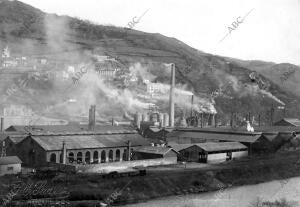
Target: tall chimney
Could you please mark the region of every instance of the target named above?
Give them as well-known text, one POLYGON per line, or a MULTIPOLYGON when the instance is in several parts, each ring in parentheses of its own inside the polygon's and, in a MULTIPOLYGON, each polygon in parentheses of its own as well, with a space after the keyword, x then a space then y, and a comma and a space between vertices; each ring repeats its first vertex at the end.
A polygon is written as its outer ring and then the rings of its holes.
POLYGON ((194 95, 192 95, 191 98, 191 112, 189 113, 191 113, 190 117, 192 118, 193 114, 193 105, 194 99, 194 95))
POLYGON ((1 121, 0 126, 0 130, 1 132, 4 131, 4 119, 5 118, 1 117, 1 119, 0 123, 1 121))
POLYGON ((95 119, 96 105, 91 105, 90 109, 89 110, 89 122, 88 129, 90 130, 94 130, 95 128, 95 119))
POLYGON ((174 127, 174 101, 175 85, 175 65, 173 62, 171 65, 171 76, 170 91, 169 108, 169 116, 170 114, 169 121, 169 125, 170 127, 174 127))
POLYGON ((63 141, 62 154, 62 164, 66 164, 66 146, 65 141, 63 141))

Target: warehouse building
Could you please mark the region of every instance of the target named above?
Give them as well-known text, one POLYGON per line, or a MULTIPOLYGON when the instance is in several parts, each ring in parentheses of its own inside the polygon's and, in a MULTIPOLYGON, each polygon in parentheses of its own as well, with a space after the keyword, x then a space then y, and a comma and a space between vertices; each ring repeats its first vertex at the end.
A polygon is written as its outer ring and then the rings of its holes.
POLYGON ((0 176, 7 175, 9 175, 21 173, 21 165, 22 161, 16 156, 9 156, 7 157, 0 157, 0 176))
POLYGON ((28 134, 15 132, 5 132, 2 136, 3 142, 2 140, 1 147, 2 145, 1 150, 2 154, 9 156, 13 156, 16 155, 17 151, 17 144, 19 143, 28 136, 28 134))
POLYGON ((155 159, 159 159, 163 158, 171 160, 173 160, 174 164, 177 163, 177 152, 171 148, 165 147, 164 147, 144 146, 143 147, 139 147, 134 150, 133 155, 133 159, 136 160, 155 159))
POLYGON ((17 154, 26 165, 31 166, 37 166, 44 165, 48 162, 68 164, 93 164, 112 162, 120 162, 124 160, 129 160, 134 148, 141 146, 149 145, 149 142, 140 135, 135 132, 128 133, 124 132, 122 133, 118 132, 102 133, 95 134, 36 134, 27 136, 24 140, 17 144, 17 154))
POLYGON ((236 159, 249 156, 248 155, 248 148, 244 145, 240 143, 236 142, 205 142, 207 143, 185 144, 176 144, 170 145, 172 148, 180 154, 180 159, 185 161, 192 162, 212 163, 219 162, 223 162, 229 160, 236 159))
POLYGON ((282 145, 291 140, 296 136, 296 133, 292 131, 280 132, 274 131, 256 132, 234 131, 225 130, 219 129, 210 130, 206 129, 196 128, 190 129, 187 128, 183 129, 177 129, 167 135, 167 141, 169 145, 176 144, 191 144, 195 143, 216 142, 238 142, 248 147, 249 154, 259 153, 267 153, 276 152, 282 145))

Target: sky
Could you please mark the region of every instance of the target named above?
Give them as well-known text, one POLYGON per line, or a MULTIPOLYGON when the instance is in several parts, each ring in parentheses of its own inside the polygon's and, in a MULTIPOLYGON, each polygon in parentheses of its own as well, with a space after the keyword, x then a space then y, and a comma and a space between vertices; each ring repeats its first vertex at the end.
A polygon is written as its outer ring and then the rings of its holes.
POLYGON ((123 27, 128 27, 129 22, 140 17, 143 13, 147 12, 134 27, 134 29, 151 33, 159 33, 169 37, 174 37, 184 42, 192 47, 201 51, 213 54, 247 60, 260 60, 278 63, 289 63, 300 65, 300 0, 191 0, 20 0, 46 12, 72 16, 91 21, 98 24, 107 25, 113 25, 123 27))

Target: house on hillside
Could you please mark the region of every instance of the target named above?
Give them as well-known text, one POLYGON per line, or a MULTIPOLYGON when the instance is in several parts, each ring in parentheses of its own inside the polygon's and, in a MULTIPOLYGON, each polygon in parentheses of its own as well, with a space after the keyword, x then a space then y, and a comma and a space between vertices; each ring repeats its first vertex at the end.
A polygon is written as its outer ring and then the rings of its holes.
POLYGON ((9 156, 7 157, 0 157, 0 176, 7 175, 9 175, 21 173, 21 167, 22 161, 16 156, 9 156))
POLYGON ((274 122, 274 126, 287 126, 296 127, 300 127, 300 120, 297 118, 283 118, 283 119, 275 123, 274 122))

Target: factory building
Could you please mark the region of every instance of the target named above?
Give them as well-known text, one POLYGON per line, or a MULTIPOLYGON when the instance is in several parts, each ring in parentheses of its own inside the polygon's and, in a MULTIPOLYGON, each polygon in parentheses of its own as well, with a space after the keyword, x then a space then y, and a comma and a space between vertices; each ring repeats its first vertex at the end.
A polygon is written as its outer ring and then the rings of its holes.
POLYGON ((22 140, 26 138, 27 135, 23 133, 13 132, 4 132, 2 136, 1 151, 3 155, 13 156, 16 155, 17 151, 17 144, 22 141, 22 140))
POLYGON ((164 159, 169 161, 171 161, 167 163, 172 164, 170 163, 176 164, 177 162, 177 152, 171 148, 165 147, 160 147, 146 146, 142 146, 144 147, 139 147, 134 150, 133 155, 133 160, 138 160, 157 159, 164 159))
POLYGON ((37 134, 28 136, 17 145, 17 154, 26 166, 39 166, 44 165, 48 162, 67 164, 93 164, 112 162, 120 162, 124 160, 130 160, 130 157, 134 148, 141 146, 149 145, 149 142, 137 133, 120 132, 100 133, 94 134, 37 134))
POLYGON ((180 154, 180 159, 185 161, 192 162, 212 163, 219 162, 223 162, 229 160, 236 159, 249 156, 248 155, 248 148, 244 145, 238 142, 205 142, 207 143, 185 144, 176 144, 170 145, 172 148, 180 154))
POLYGON ((173 131, 173 128, 165 127, 163 128, 159 127, 151 126, 146 128, 142 131, 141 131, 143 136, 149 140, 153 143, 162 143, 166 142, 166 138, 169 133, 173 131))
POLYGON ((275 152, 284 144, 292 140, 296 135, 296 133, 291 131, 285 132, 254 132, 236 131, 232 131, 219 129, 215 129, 191 128, 183 128, 181 129, 176 129, 167 135, 167 142, 169 145, 176 144, 189 144, 198 143, 215 142, 219 143, 226 142, 238 142, 248 147, 249 154, 258 153, 266 153, 275 152))

